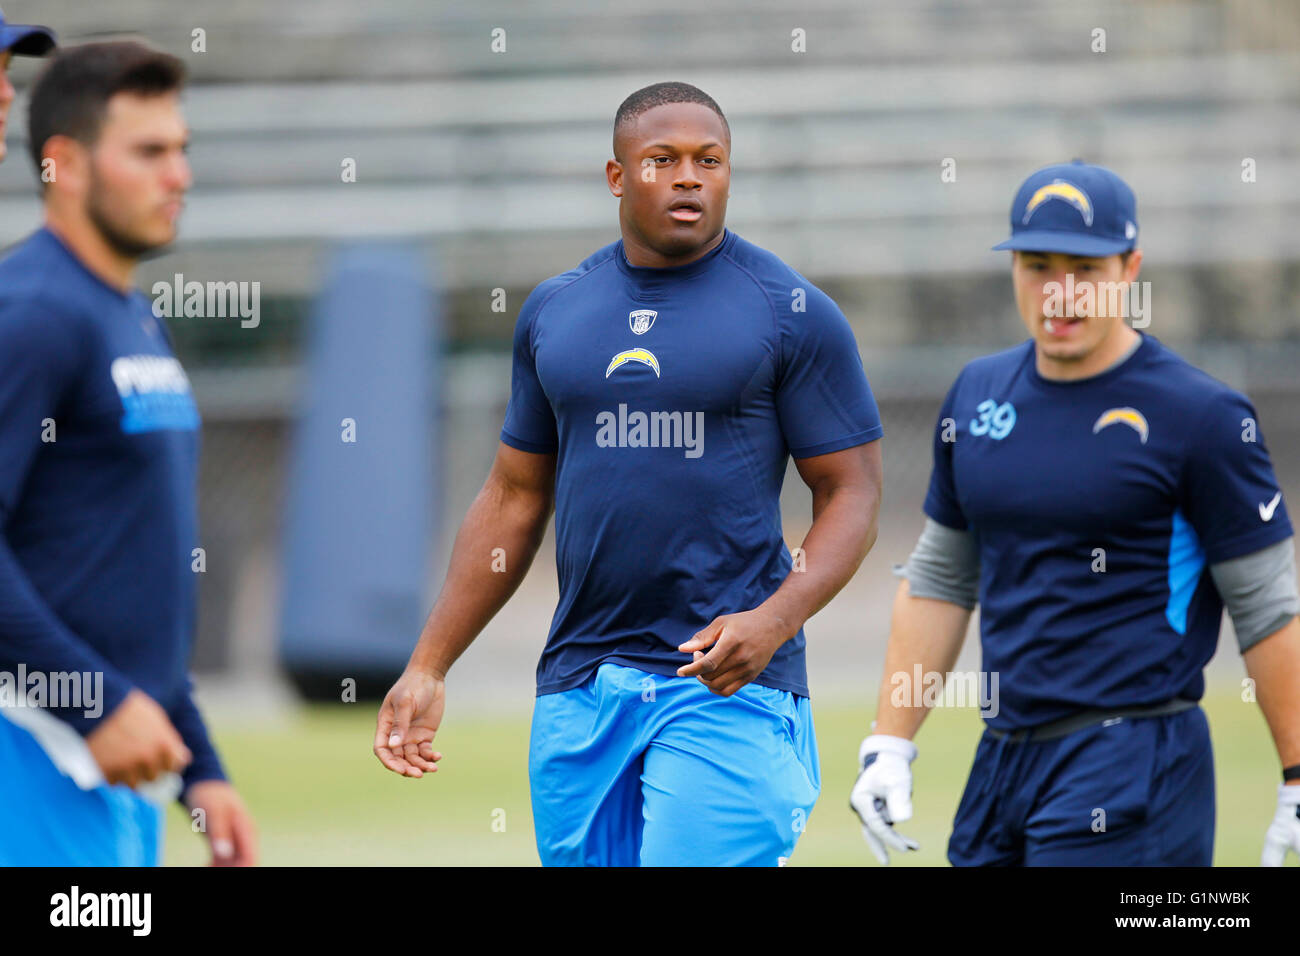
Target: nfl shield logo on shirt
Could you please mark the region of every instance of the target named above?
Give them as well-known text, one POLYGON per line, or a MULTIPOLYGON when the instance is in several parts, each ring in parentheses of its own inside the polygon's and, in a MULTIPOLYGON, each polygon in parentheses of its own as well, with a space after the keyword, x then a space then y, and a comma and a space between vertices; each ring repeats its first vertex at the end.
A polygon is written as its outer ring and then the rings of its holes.
POLYGON ((642 309, 630 312, 629 317, 629 322, 632 332, 639 335, 643 334, 649 330, 653 324, 658 313, 655 310, 642 309))

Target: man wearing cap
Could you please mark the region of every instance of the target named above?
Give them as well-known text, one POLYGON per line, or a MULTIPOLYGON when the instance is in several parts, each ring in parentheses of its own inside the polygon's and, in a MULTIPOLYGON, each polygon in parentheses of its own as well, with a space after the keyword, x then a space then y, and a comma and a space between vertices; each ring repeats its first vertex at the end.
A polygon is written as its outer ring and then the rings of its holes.
POLYGON ((1253 407, 1245 396, 1203 373, 1122 319, 1141 264, 1134 193, 1113 171, 1078 162, 1039 169, 1021 186, 1011 210, 1012 237, 994 248, 1011 250, 1015 300, 1031 338, 1015 348, 973 361, 962 370, 941 408, 933 444, 934 463, 920 539, 900 575, 876 720, 860 749, 861 773, 850 798, 872 851, 885 864, 889 851, 917 848, 892 825, 909 818, 914 737, 928 711, 925 698, 899 692, 901 675, 949 673, 956 662, 974 604, 979 603, 983 666, 994 694, 980 702, 986 725, 956 817, 947 855, 954 865, 1210 865, 1214 840, 1214 774, 1207 718, 1198 705, 1226 604, 1284 771, 1262 861, 1279 866, 1288 848, 1300 853, 1300 631, 1292 528, 1253 407))
POLYGON ((15 96, 15 91, 7 76, 7 71, 13 56, 19 55, 36 57, 46 55, 56 44, 55 33, 45 26, 8 24, 0 9, 0 161, 4 160, 7 150, 4 140, 7 132, 8 113, 15 96))

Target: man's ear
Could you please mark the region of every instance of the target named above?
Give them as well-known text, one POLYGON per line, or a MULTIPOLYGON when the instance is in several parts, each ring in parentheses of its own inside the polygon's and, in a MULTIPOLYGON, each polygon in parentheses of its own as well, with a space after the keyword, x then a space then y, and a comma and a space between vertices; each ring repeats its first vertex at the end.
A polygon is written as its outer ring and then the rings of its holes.
POLYGON ((60 133, 47 139, 42 150, 42 183, 62 193, 74 195, 84 194, 88 187, 90 154, 86 147, 74 138, 60 133))
POLYGON ((614 159, 607 160, 606 171, 607 183, 612 195, 622 198, 623 193, 623 169, 621 163, 614 159))
POLYGON ((1142 250, 1139 248, 1134 248, 1130 253, 1127 261, 1124 266, 1123 275, 1123 281, 1131 283, 1136 280, 1140 270, 1142 259, 1142 250))

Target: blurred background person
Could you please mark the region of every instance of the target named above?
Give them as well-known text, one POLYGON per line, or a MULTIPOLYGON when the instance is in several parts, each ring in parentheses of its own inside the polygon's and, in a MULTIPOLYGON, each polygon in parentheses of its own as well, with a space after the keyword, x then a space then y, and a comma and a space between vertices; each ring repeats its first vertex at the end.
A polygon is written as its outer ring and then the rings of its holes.
POLYGON ((7 24, 2 10, 0 10, 0 162, 7 156, 7 149, 5 140, 8 129, 9 113, 16 94, 14 87, 8 76, 8 69, 13 56, 42 57, 56 46, 56 37, 53 31, 46 27, 34 25, 7 24))
POLYGON ((0 793, 0 861, 12 865, 153 865, 160 862, 164 799, 180 796, 211 845, 214 864, 253 863, 257 853, 251 818, 226 776, 191 695, 188 673, 198 578, 190 561, 198 536, 195 494, 199 419, 185 374, 170 348, 167 329, 132 282, 139 257, 173 240, 191 173, 184 152, 188 135, 179 107, 183 63, 137 42, 108 42, 67 47, 56 55, 32 89, 29 117, 31 155, 42 182, 45 225, 0 259, 0 644, 0 670, 21 676, 15 693, 33 706, 7 706, 0 714, 0 767, 8 783, 0 793), (33 698, 28 681, 43 680, 51 698, 33 698))

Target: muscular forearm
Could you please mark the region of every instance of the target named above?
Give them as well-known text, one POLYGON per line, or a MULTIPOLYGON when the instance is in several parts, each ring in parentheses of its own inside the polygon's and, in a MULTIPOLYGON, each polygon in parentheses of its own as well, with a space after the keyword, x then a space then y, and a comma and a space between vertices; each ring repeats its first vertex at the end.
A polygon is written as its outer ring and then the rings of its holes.
POLYGON ((1283 767, 1300 764, 1300 618, 1292 618, 1286 625, 1245 652, 1243 656, 1248 673, 1254 682, 1258 702, 1268 724, 1283 767))
POLYGON ((920 695, 906 694, 897 704, 894 698, 895 674, 904 674, 910 682, 918 663, 923 673, 950 673, 959 655, 969 622, 971 610, 945 601, 910 596, 908 581, 904 580, 900 585, 894 603, 890 634, 878 704, 875 732, 912 739, 924 720, 929 709, 922 705, 912 706, 920 695))
POLYGON ((456 537, 444 586, 426 623, 409 665, 441 678, 511 596, 525 576, 540 545, 550 513, 550 495, 514 489, 504 482, 490 480, 474 500, 456 537))
POLYGON ((801 546, 801 553, 792 570, 780 587, 763 605, 787 624, 791 637, 814 614, 826 605, 850 580, 876 540, 879 495, 863 488, 844 487, 813 494, 814 521, 801 546))

